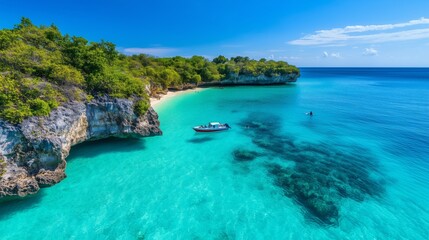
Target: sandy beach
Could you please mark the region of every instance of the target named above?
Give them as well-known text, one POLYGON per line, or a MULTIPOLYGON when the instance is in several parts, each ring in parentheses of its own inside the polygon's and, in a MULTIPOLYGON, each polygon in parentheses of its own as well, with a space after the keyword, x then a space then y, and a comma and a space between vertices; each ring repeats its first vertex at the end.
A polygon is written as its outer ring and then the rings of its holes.
POLYGON ((190 89, 179 91, 168 91, 167 94, 163 95, 159 98, 150 98, 150 103, 152 107, 155 107, 160 105, 164 102, 176 96, 189 93, 196 92, 203 90, 205 88, 193 88, 195 89, 190 89))

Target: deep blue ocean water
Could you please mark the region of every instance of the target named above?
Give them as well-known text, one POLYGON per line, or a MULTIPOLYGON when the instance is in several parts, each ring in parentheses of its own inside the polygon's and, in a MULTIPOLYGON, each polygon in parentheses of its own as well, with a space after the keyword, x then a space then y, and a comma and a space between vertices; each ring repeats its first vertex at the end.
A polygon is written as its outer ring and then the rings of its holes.
POLYGON ((429 69, 407 68, 303 68, 301 77, 297 83, 284 86, 211 88, 182 94, 156 107, 160 117, 163 136, 140 139, 111 139, 85 143, 74 147, 68 159, 67 178, 59 184, 43 190, 33 197, 0 205, 0 239, 429 239, 429 69), (204 134, 193 132, 191 126, 205 124, 210 121, 228 122, 233 128, 227 132, 204 134), (305 114, 310 110, 314 113, 313 118, 305 114))

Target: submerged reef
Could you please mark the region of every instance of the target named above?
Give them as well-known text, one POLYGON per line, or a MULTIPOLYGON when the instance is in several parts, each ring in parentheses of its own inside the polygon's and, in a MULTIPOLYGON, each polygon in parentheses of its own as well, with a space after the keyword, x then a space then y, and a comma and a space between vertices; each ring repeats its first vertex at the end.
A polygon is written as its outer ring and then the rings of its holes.
POLYGON ((251 161, 253 160, 260 155, 258 152, 250 150, 244 149, 237 149, 233 151, 233 155, 235 160, 238 161, 251 161))
MULTIPOLYGON (((288 135, 280 133, 281 119, 276 116, 261 114, 252 114, 241 122, 241 127, 245 130, 244 133, 250 137, 253 143, 267 154, 279 158, 283 161, 295 164, 282 164, 278 162, 268 160, 264 165, 274 184, 282 189, 285 196, 291 198, 304 209, 308 216, 320 224, 329 225, 337 225, 340 217, 340 205, 342 199, 349 198, 359 202, 363 201, 367 197, 379 198, 384 192, 383 181, 376 177, 379 173, 378 161, 372 156, 368 150, 356 146, 336 145, 331 145, 327 143, 313 143, 299 141, 288 135)), ((231 153, 236 160, 237 150, 231 153)), ((243 156, 254 156, 247 153, 243 156)))

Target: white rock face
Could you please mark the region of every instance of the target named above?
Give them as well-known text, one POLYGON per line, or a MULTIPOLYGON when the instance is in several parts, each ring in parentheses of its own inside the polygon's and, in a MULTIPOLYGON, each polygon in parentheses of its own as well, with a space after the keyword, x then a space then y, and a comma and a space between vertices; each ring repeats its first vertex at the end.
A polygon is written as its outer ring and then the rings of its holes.
POLYGON ((0 120, 0 158, 3 163, 0 167, 0 199, 15 196, 24 196, 35 193, 42 187, 52 185, 57 183, 66 177, 64 172, 66 165, 66 159, 72 146, 85 141, 105 138, 113 136, 123 137, 148 136, 162 135, 159 125, 158 116, 151 107, 145 115, 138 117, 133 110, 134 103, 132 100, 103 97, 94 100, 89 103, 75 102, 68 103, 56 109, 47 117, 34 117, 24 120, 20 125, 14 125, 0 120))
POLYGON ((247 75, 236 75, 232 76, 228 79, 223 80, 219 83, 222 85, 267 85, 284 84, 297 81, 299 74, 294 74, 293 73, 289 74, 269 77, 268 77, 264 75, 255 76, 247 75))

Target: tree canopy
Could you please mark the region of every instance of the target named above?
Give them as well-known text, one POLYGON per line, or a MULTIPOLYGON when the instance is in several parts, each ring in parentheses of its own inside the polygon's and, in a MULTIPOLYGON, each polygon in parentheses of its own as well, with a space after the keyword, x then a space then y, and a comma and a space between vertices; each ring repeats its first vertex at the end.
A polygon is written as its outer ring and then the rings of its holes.
POLYGON ((252 60, 247 57, 236 56, 229 59, 223 56, 218 56, 211 61, 201 56, 194 56, 190 58, 179 57, 159 58, 143 54, 131 56, 126 56, 118 52, 114 44, 106 41, 90 42, 83 37, 63 35, 56 26, 35 26, 28 18, 22 18, 21 22, 12 29, 6 29, 0 30, 0 117, 14 123, 18 123, 27 117, 34 116, 47 116, 51 110, 68 101, 85 101, 99 95, 107 95, 120 98, 137 98, 135 110, 142 115, 149 107, 149 102, 148 94, 156 94, 172 87, 179 88, 189 85, 195 86, 203 82, 212 82, 219 81, 240 75, 265 76, 276 76, 292 73, 300 74, 297 68, 281 61, 252 60), (149 85, 151 93, 146 90, 149 85))

